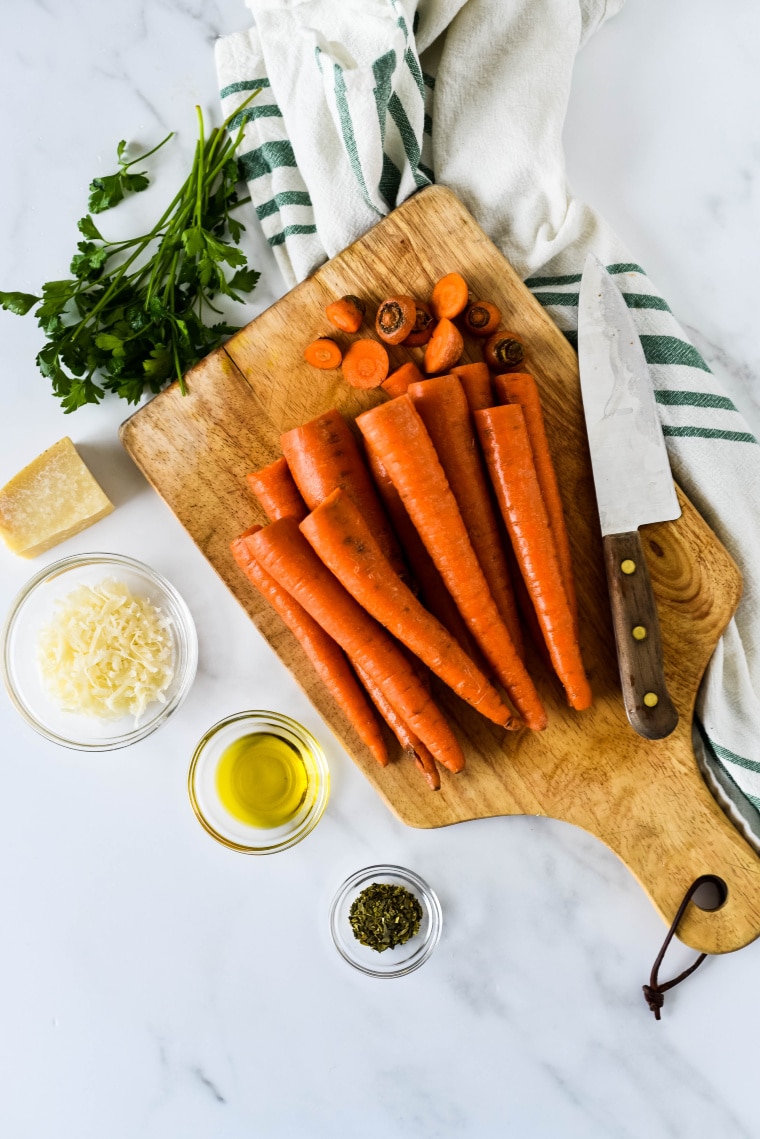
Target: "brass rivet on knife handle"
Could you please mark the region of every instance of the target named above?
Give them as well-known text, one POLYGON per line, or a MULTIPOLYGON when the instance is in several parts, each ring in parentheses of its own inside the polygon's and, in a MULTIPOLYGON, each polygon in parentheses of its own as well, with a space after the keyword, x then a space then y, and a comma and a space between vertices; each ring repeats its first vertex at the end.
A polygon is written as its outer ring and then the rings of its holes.
POLYGON ((627 716, 631 725, 638 734, 653 740, 665 738, 674 730, 678 722, 678 714, 667 691, 663 670, 663 658, 659 622, 649 574, 639 533, 635 531, 627 534, 607 535, 603 539, 614 630, 617 644, 622 693, 627 716))

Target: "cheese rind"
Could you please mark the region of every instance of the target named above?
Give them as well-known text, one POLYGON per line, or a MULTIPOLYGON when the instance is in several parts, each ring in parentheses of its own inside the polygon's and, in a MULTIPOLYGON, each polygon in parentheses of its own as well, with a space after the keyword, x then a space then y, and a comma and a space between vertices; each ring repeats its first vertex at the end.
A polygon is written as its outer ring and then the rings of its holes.
POLYGON ((34 557, 62 541, 73 536, 111 512, 114 507, 81 458, 69 437, 64 437, 36 458, 0 490, 0 535, 13 552, 27 558, 34 557))

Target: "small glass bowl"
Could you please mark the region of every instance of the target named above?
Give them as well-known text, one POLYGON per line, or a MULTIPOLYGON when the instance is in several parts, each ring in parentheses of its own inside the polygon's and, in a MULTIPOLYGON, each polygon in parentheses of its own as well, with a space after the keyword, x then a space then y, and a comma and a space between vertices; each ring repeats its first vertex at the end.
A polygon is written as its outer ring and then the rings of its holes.
POLYGON ((308 730, 290 717, 264 710, 242 711, 222 720, 208 730, 197 745, 191 761, 188 777, 188 791, 193 810, 204 829, 218 841, 229 848, 246 854, 265 855, 285 850, 297 844, 313 831, 323 814, 329 798, 330 777, 327 762, 320 744, 308 730), (216 772, 222 754, 234 741, 246 735, 259 732, 269 733, 280 737, 299 753, 306 769, 307 785, 304 800, 294 816, 281 826, 269 828, 249 825, 239 820, 226 809, 220 799, 216 785, 216 772))
POLYGON ((330 929, 335 946, 346 961, 360 971, 370 976, 381 978, 401 977, 417 969, 429 958, 438 943, 442 929, 442 910, 437 896, 425 881, 408 869, 393 865, 376 865, 357 871, 342 884, 333 901, 330 912, 330 929), (402 945, 379 952, 362 944, 355 937, 349 921, 350 909, 357 896, 372 883, 386 883, 404 887, 417 897, 422 909, 419 933, 402 945))
POLYGON ((2 677, 13 704, 31 727, 56 744, 81 751, 110 751, 127 746, 149 735, 168 719, 183 703, 193 683, 197 665, 198 650, 196 630, 187 604, 165 578, 142 563, 122 555, 103 553, 89 553, 65 558, 46 567, 26 584, 10 607, 2 633, 2 677), (153 701, 138 722, 130 715, 114 720, 96 719, 59 709, 45 690, 37 660, 37 645, 41 629, 53 616, 55 603, 82 585, 94 586, 108 578, 124 583, 134 595, 146 598, 159 609, 170 626, 174 650, 174 675, 165 695, 165 702, 153 701))

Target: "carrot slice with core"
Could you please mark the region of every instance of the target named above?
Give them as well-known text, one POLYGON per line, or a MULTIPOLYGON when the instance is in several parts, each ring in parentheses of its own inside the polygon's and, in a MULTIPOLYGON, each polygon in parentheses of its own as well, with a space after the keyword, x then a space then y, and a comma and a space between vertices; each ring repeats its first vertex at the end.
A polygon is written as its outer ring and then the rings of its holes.
POLYGON ((361 390, 367 390, 380 386, 388 374, 389 364, 388 354, 383 346, 373 339, 360 339, 351 344, 344 356, 342 370, 344 379, 352 386, 361 390))
POLYGON ((484 346, 483 351, 484 360, 492 371, 501 373, 519 367, 524 361, 524 346, 521 340, 513 332, 498 331, 488 338, 484 346))
POLYGON ((258 562, 248 540, 262 529, 256 525, 231 543, 231 550, 238 565, 252 584, 272 606, 295 636, 321 679, 360 737, 382 767, 388 763, 387 751, 378 722, 347 662, 343 653, 336 643, 287 591, 268 574, 258 562))
POLYGON ((387 298, 382 302, 377 311, 375 326, 378 335, 386 342, 392 344, 399 344, 414 330, 416 322, 417 312, 415 301, 411 296, 400 295, 387 298))
POLYGON ((416 317, 413 329, 402 342, 403 347, 419 347, 427 344, 432 335, 435 321, 430 304, 415 299, 416 317))
POLYGON ((523 656, 522 633, 507 561, 502 543, 499 518, 492 502, 489 480, 481 458, 466 397, 457 376, 443 376, 410 385, 408 393, 430 436, 460 511, 470 539, 494 600, 508 629, 519 655, 523 656))
POLYGON ((342 356, 340 348, 331 338, 319 338, 308 345, 304 352, 304 359, 313 366, 322 369, 335 369, 341 364, 342 356))
POLYGON ((523 412, 520 406, 510 404, 475 412, 475 421, 493 483, 521 570, 530 594, 554 668, 565 689, 570 706, 581 711, 591 705, 592 695, 581 657, 573 616, 568 603, 548 516, 541 492, 523 412))
POLYGON ((468 307, 463 321, 466 331, 473 335, 481 337, 489 336, 498 329, 501 318, 500 310, 493 303, 485 301, 478 301, 468 307))
POLYGON ((361 414, 356 422, 372 449, 379 455, 426 547, 471 631, 513 703, 529 727, 539 730, 546 726, 546 714, 537 691, 517 651, 493 599, 469 538, 461 515, 429 435, 410 398, 406 395, 361 414))
POLYGON ((297 600, 310 615, 343 649, 352 661, 370 677, 391 705, 438 761, 452 771, 460 771, 464 765, 464 756, 454 734, 404 654, 391 637, 349 594, 320 560, 300 531, 294 519, 283 518, 245 539, 256 559, 271 576, 297 600))
POLYGON ((345 295, 338 300, 327 305, 325 309, 325 315, 333 326, 344 332, 351 333, 357 332, 362 324, 366 310, 364 302, 359 298, 353 295, 345 295))
POLYGON ((354 504, 342 491, 338 490, 321 503, 300 525, 300 529, 322 560, 359 604, 417 656, 447 685, 490 720, 504 727, 519 727, 499 697, 495 689, 435 617, 425 609, 391 567, 354 504))
POLYGON ((459 273, 450 273, 439 280, 434 287, 431 298, 431 305, 438 320, 454 318, 464 311, 467 305, 469 296, 467 283, 459 273))
POLYGON ((424 359, 424 367, 427 374, 446 372, 453 366, 457 364, 462 354, 464 346, 462 335, 453 323, 445 318, 440 320, 436 326, 431 339, 426 347, 424 359))

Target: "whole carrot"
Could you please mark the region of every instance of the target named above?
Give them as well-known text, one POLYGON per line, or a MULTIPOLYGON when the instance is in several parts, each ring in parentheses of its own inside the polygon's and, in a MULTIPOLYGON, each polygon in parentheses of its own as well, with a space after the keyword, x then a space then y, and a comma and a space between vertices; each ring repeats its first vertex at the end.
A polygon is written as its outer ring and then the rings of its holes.
POLYGON ((591 706, 592 695, 581 657, 573 616, 569 606, 547 512, 542 496, 522 407, 508 404, 474 413, 476 425, 500 506, 556 672, 564 687, 571 707, 580 711, 591 706))
POLYGON ((354 503, 342 491, 337 490, 312 511, 300 524, 300 528, 325 565, 329 568, 357 602, 423 662, 429 669, 462 698, 489 719, 503 727, 520 727, 499 698, 495 689, 436 618, 425 609, 395 572, 377 543, 354 503))
POLYGON ((487 364, 480 362, 454 366, 451 370, 451 374, 458 376, 463 388, 471 412, 493 406, 495 402, 491 382, 491 374, 487 364))
POLYGON ((379 456, 430 554, 471 631, 513 703, 529 727, 540 730, 546 726, 546 713, 534 684, 518 654, 489 590, 454 497, 427 430, 408 396, 404 395, 360 415, 357 424, 372 448, 379 456))
POLYGON ((346 491, 362 512, 386 555, 402 577, 407 572, 398 545, 382 505, 379 500, 360 449, 346 421, 336 409, 332 409, 302 425, 281 435, 280 440, 283 451, 294 480, 308 508, 312 509, 336 488, 346 491))
POLYGON ((413 578, 412 586, 417 587, 427 609, 440 621, 474 663, 490 678, 489 665, 471 634, 407 512, 394 485, 371 446, 367 445, 366 452, 368 465, 378 491, 401 545, 404 557, 412 572, 413 578))
POLYGON ((308 510, 296 486, 285 458, 281 457, 265 467, 246 475, 247 484, 258 500, 270 520, 274 521, 283 516, 294 516, 299 521, 308 514, 308 510))
POLYGON ((377 720, 354 676, 342 651, 295 599, 272 578, 257 561, 247 540, 262 528, 256 525, 231 543, 231 550, 237 563, 248 579, 272 606, 295 636, 323 683, 336 701, 359 736, 382 767, 388 763, 387 749, 377 720))
POLYGON ((353 662, 371 678, 397 713, 426 746, 437 760, 451 771, 460 771, 464 765, 464 756, 456 737, 407 658, 390 636, 347 592, 320 560, 300 531, 295 519, 283 518, 243 540, 248 543, 254 557, 272 577, 300 603, 307 612, 340 646, 353 662))
POLYGON ((358 668, 357 674, 375 706, 394 734, 405 753, 414 760, 415 764, 424 776, 432 790, 439 790, 441 785, 439 773, 432 755, 408 727, 404 720, 398 715, 368 675, 358 668))
POLYGON ((408 393, 430 436, 458 506, 470 539, 494 600, 508 629, 519 655, 523 655, 522 633, 507 562, 502 542, 498 517, 493 505, 487 476, 476 440, 467 399, 458 376, 443 376, 411 384, 408 393))
POLYGON ((499 402, 519 405, 522 409, 534 459, 537 476, 555 543, 564 585, 576 628, 578 619, 576 593, 570 545, 556 471, 549 446, 538 387, 533 376, 526 373, 508 373, 494 377, 494 385, 499 402))

